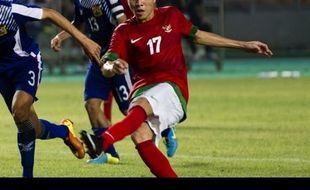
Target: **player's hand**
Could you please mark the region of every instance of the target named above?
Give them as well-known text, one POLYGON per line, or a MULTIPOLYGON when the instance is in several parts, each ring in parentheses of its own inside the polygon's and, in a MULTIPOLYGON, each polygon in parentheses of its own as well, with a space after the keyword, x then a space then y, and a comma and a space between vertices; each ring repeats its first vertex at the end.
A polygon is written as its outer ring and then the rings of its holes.
POLYGON ((125 61, 121 59, 118 59, 114 61, 113 66, 113 72, 115 72, 117 74, 124 74, 128 72, 128 63, 125 61))
POLYGON ((125 61, 121 59, 118 59, 114 61, 108 61, 103 64, 101 68, 101 71, 103 75, 107 77, 111 77, 115 75, 116 74, 124 74, 128 72, 128 63, 125 61))
POLYGON ((85 38, 81 43, 82 46, 85 53, 91 60, 95 60, 99 65, 100 63, 100 56, 101 48, 97 43, 92 40, 88 38, 85 38))
POLYGON ((62 41, 57 34, 51 41, 51 47, 55 52, 59 52, 61 49, 62 41))
POLYGON ((248 41, 250 42, 245 42, 244 46, 245 46, 246 51, 254 53, 257 53, 265 55, 269 57, 273 55, 272 51, 269 48, 267 44, 257 41, 248 41))

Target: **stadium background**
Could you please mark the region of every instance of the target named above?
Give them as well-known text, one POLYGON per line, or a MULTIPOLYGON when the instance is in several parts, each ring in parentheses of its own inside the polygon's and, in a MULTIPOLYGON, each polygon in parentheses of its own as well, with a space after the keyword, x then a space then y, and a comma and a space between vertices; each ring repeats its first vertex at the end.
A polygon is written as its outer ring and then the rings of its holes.
MULTIPOLYGON (((264 59, 260 56, 234 50, 217 49, 217 53, 224 58, 224 67, 223 72, 214 74, 215 69, 211 60, 206 59, 205 52, 199 46, 197 59, 189 59, 193 67, 189 74, 201 73, 202 70, 205 75, 220 77, 230 76, 228 74, 237 74, 234 72, 240 71, 239 75, 243 75, 250 69, 256 77, 263 72, 277 71, 280 76, 282 71, 289 70, 299 71, 301 75, 309 75, 308 66, 310 54, 310 0, 203 0, 200 10, 213 26, 213 32, 236 39, 249 40, 257 39, 268 43, 274 53, 273 60, 268 60, 264 59), (233 72, 230 72, 233 66, 233 72), (245 59, 250 58, 250 60, 245 59)), ((45 64, 45 76, 50 75, 69 75, 84 74, 87 61, 80 48, 74 41, 70 40, 65 42, 61 53, 54 53, 50 48, 50 40, 59 30, 54 26, 47 22, 42 27, 39 23, 29 27, 31 33, 40 43, 45 64)), ((71 0, 54 1, 52 0, 28 0, 60 11, 66 17, 70 20, 73 18, 73 8, 71 0)), ((188 46, 184 45, 185 53, 189 58, 191 55, 188 46)))

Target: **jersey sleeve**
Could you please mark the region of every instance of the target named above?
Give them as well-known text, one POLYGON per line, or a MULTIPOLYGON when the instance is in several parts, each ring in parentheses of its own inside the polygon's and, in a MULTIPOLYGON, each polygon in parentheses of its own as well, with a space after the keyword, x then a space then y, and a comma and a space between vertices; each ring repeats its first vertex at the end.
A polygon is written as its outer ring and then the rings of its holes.
POLYGON ((83 17, 81 14, 79 7, 79 2, 78 4, 77 0, 74 0, 74 11, 75 9, 74 16, 74 21, 76 24, 84 22, 83 17))
POLYGON ((124 32, 125 30, 123 26, 125 25, 121 24, 114 30, 111 40, 109 48, 107 52, 104 56, 103 59, 113 61, 119 58, 124 59, 122 60, 128 61, 128 51, 127 53, 128 48, 127 47, 128 41, 126 33, 124 32))
POLYGON ((198 30, 198 27, 194 25, 185 17, 183 13, 176 8, 174 8, 174 18, 177 18, 179 26, 179 29, 182 34, 183 35, 192 38, 194 38, 195 35, 198 30))
POLYGON ((12 13, 17 21, 22 22, 32 21, 41 20, 43 16, 43 9, 40 7, 32 5, 25 5, 12 3, 12 13))
POLYGON ((117 19, 124 15, 125 15, 124 10, 124 8, 120 0, 109 0, 109 2, 111 9, 112 14, 115 19, 117 19))

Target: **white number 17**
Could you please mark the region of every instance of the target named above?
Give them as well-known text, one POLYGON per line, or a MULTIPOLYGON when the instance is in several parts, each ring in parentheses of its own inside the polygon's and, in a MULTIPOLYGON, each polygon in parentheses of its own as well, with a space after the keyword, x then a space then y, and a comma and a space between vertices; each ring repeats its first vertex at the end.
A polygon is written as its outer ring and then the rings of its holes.
POLYGON ((154 54, 154 50, 155 48, 155 53, 159 53, 160 52, 161 36, 157 36, 159 37, 155 37, 148 40, 147 45, 148 45, 150 50, 150 54, 152 55, 154 54), (155 43, 155 47, 154 49, 154 45, 155 43))

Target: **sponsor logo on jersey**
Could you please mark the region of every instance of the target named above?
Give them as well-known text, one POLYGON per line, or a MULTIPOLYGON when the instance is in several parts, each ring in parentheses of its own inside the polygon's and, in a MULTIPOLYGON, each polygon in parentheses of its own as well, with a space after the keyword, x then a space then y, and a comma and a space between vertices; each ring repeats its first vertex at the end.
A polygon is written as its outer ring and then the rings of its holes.
POLYGON ((162 27, 163 29, 166 33, 170 33, 172 30, 172 28, 170 24, 169 25, 165 25, 162 27))
POLYGON ((133 44, 137 42, 141 39, 143 38, 141 37, 136 39, 131 39, 131 44, 133 44))
POLYGON ((92 8, 93 15, 96 17, 99 17, 103 15, 103 13, 100 5, 94 5, 92 8))
POLYGON ((5 25, 0 25, 0 36, 3 36, 7 34, 7 29, 5 25))

